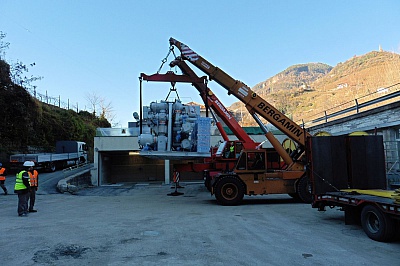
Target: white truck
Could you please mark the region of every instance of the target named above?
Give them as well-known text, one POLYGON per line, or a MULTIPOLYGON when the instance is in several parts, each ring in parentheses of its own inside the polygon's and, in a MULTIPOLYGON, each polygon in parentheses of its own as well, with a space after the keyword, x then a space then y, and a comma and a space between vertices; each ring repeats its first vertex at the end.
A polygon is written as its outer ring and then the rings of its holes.
POLYGON ((41 169, 51 171, 53 172, 58 169, 62 169, 72 165, 76 165, 87 162, 87 146, 85 142, 75 141, 56 141, 56 153, 47 153, 25 154, 15 154, 10 156, 10 161, 11 169, 20 169, 25 161, 34 161, 36 169, 41 169))

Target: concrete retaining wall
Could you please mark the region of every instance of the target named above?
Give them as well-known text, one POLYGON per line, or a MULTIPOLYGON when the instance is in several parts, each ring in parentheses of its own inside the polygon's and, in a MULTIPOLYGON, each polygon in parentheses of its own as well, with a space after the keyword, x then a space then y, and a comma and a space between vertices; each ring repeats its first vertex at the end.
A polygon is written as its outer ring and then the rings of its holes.
POLYGON ((59 181, 57 185, 57 189, 62 193, 67 192, 74 194, 82 188, 92 186, 91 178, 90 169, 86 169, 82 171, 63 179, 59 181))

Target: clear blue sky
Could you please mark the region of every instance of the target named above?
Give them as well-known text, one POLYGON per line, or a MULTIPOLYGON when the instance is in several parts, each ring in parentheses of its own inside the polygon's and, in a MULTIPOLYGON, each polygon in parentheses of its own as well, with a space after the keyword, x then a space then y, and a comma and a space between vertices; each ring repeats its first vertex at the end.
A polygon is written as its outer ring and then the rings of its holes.
MULTIPOLYGON (((208 0, 196 1, 157 0, 151 1, 65 0, 0 0, 0 30, 7 34, 5 41, 11 42, 5 58, 10 62, 21 61, 26 64, 35 63, 28 74, 45 78, 35 83, 38 92, 55 97, 60 96, 63 102, 69 100, 71 104, 78 103, 80 109, 89 109, 88 94, 95 94, 111 103, 115 113, 113 124, 118 127, 127 127, 127 121, 134 121, 132 113, 139 110, 139 73, 154 74, 169 50, 169 38, 173 37, 186 44, 203 57, 235 78, 241 80, 251 87, 295 64, 321 62, 334 66, 349 59, 355 55, 361 55, 378 49, 380 44, 384 50, 400 53, 400 1, 394 0, 371 1, 367 0, 339 1, 310 0, 306 1, 230 0, 208 0)), ((169 91, 170 84, 143 83, 143 104, 164 100, 169 91)), ((185 102, 190 101, 202 102, 194 87, 177 84, 179 97, 185 102)), ((209 86, 227 107, 237 100, 214 82, 210 82, 209 86)), ((161 72, 169 71, 169 67, 165 66, 161 72)))

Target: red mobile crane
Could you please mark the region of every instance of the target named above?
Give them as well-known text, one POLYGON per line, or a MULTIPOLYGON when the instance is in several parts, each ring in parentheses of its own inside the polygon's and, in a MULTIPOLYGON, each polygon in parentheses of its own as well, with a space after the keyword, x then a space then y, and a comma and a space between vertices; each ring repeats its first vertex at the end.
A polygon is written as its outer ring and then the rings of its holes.
POLYGON ((240 203, 244 195, 285 194, 296 196, 304 202, 311 202, 312 198, 309 181, 304 165, 305 163, 303 159, 305 154, 306 139, 311 135, 255 93, 246 85, 242 82, 234 79, 220 69, 216 67, 195 52, 186 45, 170 37, 170 45, 178 48, 181 52, 181 56, 175 60, 182 61, 187 60, 209 76, 209 80, 214 80, 223 87, 228 90, 228 94, 232 94, 244 103, 249 112, 265 132, 268 139, 277 152, 284 160, 286 164, 286 169, 270 169, 268 166, 266 150, 262 149, 243 149, 233 172, 223 173, 219 174, 212 180, 211 189, 211 193, 214 194, 219 203, 225 205, 235 205, 240 203), (260 115, 280 130, 291 139, 295 141, 298 145, 295 153, 290 156, 272 134, 268 132, 266 128, 256 114, 260 115))

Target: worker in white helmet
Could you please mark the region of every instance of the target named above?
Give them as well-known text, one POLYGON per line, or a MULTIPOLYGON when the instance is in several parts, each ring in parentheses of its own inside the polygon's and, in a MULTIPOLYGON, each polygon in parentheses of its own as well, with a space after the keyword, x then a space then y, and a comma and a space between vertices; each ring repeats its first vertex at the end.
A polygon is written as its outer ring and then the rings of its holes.
POLYGON ((24 217, 28 215, 28 202, 30 194, 30 176, 28 171, 33 171, 34 162, 30 161, 26 161, 23 165, 24 169, 17 174, 16 176, 16 180, 14 192, 18 194, 18 209, 17 209, 19 217, 24 217))

